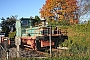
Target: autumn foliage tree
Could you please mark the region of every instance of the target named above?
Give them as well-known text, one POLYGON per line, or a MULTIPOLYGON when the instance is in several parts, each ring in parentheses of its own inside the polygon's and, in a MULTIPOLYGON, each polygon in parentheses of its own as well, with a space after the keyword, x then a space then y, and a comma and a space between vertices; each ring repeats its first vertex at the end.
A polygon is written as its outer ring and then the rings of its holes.
POLYGON ((46 20, 47 18, 52 21, 55 20, 57 21, 68 20, 71 22, 69 23, 78 23, 78 15, 77 10, 78 12, 77 0, 46 0, 46 2, 42 7, 40 10, 41 17, 44 17, 46 20))

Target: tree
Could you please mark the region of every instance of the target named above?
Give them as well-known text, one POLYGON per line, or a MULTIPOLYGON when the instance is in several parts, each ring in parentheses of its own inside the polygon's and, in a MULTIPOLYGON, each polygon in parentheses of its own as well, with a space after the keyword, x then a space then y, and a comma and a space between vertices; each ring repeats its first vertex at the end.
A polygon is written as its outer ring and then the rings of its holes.
POLYGON ((90 13, 90 0, 78 0, 79 10, 79 16, 82 16, 88 13, 89 11, 90 13))
POLYGON ((39 21, 40 21, 40 20, 39 16, 35 16, 35 19, 39 21))
POLYGON ((16 30, 15 25, 17 17, 18 16, 11 16, 9 17, 5 18, 7 19, 2 18, 1 21, 2 19, 1 26, 2 32, 5 32, 6 35, 4 36, 8 37, 9 32, 12 31, 12 32, 16 30))
POLYGON ((42 17, 46 18, 50 18, 58 21, 65 20, 70 20, 71 23, 74 23, 73 19, 74 20, 78 20, 78 12, 77 14, 78 11, 77 0, 46 0, 46 2, 40 10, 41 16, 42 17))
POLYGON ((36 20, 38 21, 34 24, 38 25, 39 24, 41 20, 40 20, 39 16, 35 16, 35 20, 36 20))

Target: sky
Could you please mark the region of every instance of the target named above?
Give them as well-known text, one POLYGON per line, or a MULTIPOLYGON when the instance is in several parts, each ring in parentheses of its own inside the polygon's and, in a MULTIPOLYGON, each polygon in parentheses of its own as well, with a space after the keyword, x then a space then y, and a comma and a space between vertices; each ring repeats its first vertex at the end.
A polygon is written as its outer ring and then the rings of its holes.
MULTIPOLYGON (((28 17, 33 16, 34 17, 36 15, 40 16, 39 12, 41 7, 43 6, 44 3, 45 5, 45 0, 0 0, 0 18, 3 17, 5 17, 3 18, 9 17, 13 15, 18 15, 18 19, 20 19, 22 17, 28 17)), ((0 20, 0 22, 1 22, 1 21, 0 20)))
MULTIPOLYGON (((44 5, 46 0, 0 0, 0 18, 2 17, 6 18, 11 16, 14 15, 18 15, 18 19, 20 19, 22 17, 28 17, 29 18, 31 16, 35 17, 33 16, 37 15, 40 16, 39 12, 40 10, 41 7, 42 9, 43 3, 44 5)), ((86 20, 84 19, 88 17, 86 17, 80 19, 86 20)), ((1 23, 1 19, 0 20, 1 23)), ((90 17, 90 16, 89 15, 89 17, 90 17)))

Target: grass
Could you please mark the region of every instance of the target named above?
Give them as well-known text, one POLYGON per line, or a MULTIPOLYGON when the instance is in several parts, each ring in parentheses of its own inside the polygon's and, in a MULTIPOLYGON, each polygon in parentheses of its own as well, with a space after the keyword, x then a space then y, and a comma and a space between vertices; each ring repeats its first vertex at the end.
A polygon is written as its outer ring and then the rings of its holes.
MULTIPOLYGON (((69 47, 69 50, 68 51, 64 51, 61 53, 64 53, 60 56, 63 56, 63 54, 67 53, 65 56, 65 57, 68 56, 68 58, 76 60, 79 59, 77 60, 81 59, 79 60, 89 60, 90 59, 89 55, 90 57, 90 27, 89 29, 90 25, 90 21, 89 23, 83 24, 79 24, 71 26, 68 27, 68 36, 69 36, 68 40, 64 41, 65 42, 60 45, 63 46, 69 47), (76 58, 77 58, 78 59, 76 59, 76 58)), ((67 60, 67 59, 66 58, 66 60, 67 60)))

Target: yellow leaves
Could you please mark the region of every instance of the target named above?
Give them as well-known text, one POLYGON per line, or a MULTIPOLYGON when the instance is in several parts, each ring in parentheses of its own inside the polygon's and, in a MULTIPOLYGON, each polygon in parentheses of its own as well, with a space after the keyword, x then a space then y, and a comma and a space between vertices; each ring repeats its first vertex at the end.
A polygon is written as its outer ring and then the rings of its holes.
POLYGON ((66 9, 66 6, 62 6, 62 9, 66 9))
POLYGON ((62 13, 62 15, 67 11, 65 10, 56 10, 57 13, 62 13))
POLYGON ((76 15, 72 14, 70 15, 73 17, 76 15))
POLYGON ((59 18, 60 20, 64 18, 64 16, 63 15, 59 15, 59 18))
POLYGON ((73 23, 73 19, 70 19, 70 23, 73 23))
POLYGON ((53 18, 51 22, 55 22, 55 20, 53 18))

